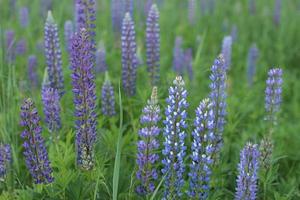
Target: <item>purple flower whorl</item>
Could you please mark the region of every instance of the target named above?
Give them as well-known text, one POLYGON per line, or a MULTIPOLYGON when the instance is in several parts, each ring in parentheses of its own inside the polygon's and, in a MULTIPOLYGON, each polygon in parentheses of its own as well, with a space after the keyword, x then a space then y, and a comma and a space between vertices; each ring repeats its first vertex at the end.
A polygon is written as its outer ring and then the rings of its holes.
POLYGON ((47 68, 50 84, 51 87, 58 90, 61 97, 63 95, 64 91, 64 80, 62 66, 62 58, 60 44, 60 40, 59 40, 57 24, 55 23, 51 13, 49 10, 48 15, 47 20, 46 20, 44 32, 45 36, 44 40, 45 52, 46 60, 47 64, 47 68))
POLYGON ((106 52, 104 44, 101 42, 97 51, 96 52, 96 72, 99 73, 105 73, 103 72, 107 71, 106 54, 106 52))
POLYGON ((74 32, 73 24, 72 21, 68 20, 67 20, 64 25, 64 29, 65 45, 66 49, 68 52, 69 53, 70 53, 72 46, 72 39, 74 32))
POLYGON ((21 7, 19 10, 19 17, 20 23, 23 28, 26 28, 28 26, 29 22, 29 12, 27 7, 21 7))
POLYGON ((230 36, 225 36, 223 40, 222 49, 222 54, 224 57, 224 66, 227 71, 230 68, 231 64, 231 60, 232 44, 232 37, 230 36))
POLYGON ((158 21, 159 21, 159 12, 157 7, 156 4, 153 4, 149 12, 149 14, 147 20, 146 38, 147 58, 147 63, 149 75, 150 75, 151 85, 154 86, 158 84, 159 78, 160 57, 160 29, 158 21))
POLYGON ((11 149, 10 145, 6 144, 0 144, 0 181, 6 180, 5 179, 5 177, 7 173, 9 166, 12 161, 11 153, 11 149))
POLYGON ((115 98, 114 89, 108 77, 108 75, 106 75, 106 79, 102 87, 102 91, 101 106, 103 115, 110 117, 115 115, 116 114, 115 107, 115 98))
POLYGON ((75 129, 76 127, 76 137, 77 159, 77 163, 80 168, 86 170, 91 170, 94 165, 94 154, 93 150, 96 139, 96 123, 97 125, 96 116, 96 99, 94 78, 93 71, 93 56, 90 50, 91 48, 91 44, 89 41, 89 35, 86 29, 81 29, 79 33, 75 33, 72 44, 71 59, 72 80, 75 110, 76 122, 75 129))
POLYGON ((212 158, 212 154, 214 151, 212 144, 214 142, 213 123, 214 116, 211 103, 209 99, 204 99, 196 110, 196 118, 194 122, 195 129, 192 133, 193 140, 192 141, 192 146, 191 148, 192 152, 191 156, 192 162, 190 165, 190 171, 189 175, 190 179, 190 186, 188 194, 191 198, 200 199, 207 199, 209 190, 210 178, 212 171, 212 166, 213 162, 212 158))
POLYGON ((28 58, 28 80, 30 83, 31 88, 37 88, 39 84, 39 78, 37 72, 37 57, 34 55, 30 55, 28 58))
POLYGON ((127 95, 131 96, 135 95, 136 91, 136 79, 137 67, 138 63, 136 51, 137 51, 137 48, 135 39, 136 35, 134 27, 134 23, 129 13, 126 13, 125 17, 123 21, 122 30, 122 35, 121 40, 122 38, 122 81, 124 90, 127 95))
POLYGON ((182 37, 178 36, 177 36, 175 40, 175 44, 173 50, 173 69, 177 74, 182 76, 184 72, 184 53, 182 47, 182 37))
POLYGON ((177 76, 169 90, 169 96, 166 101, 168 105, 165 112, 166 118, 164 122, 165 126, 164 131, 164 135, 165 139, 163 152, 164 158, 162 162, 163 166, 162 172, 165 176, 164 189, 164 199, 168 200, 173 199, 178 199, 182 194, 182 188, 184 184, 184 180, 183 176, 185 171, 184 163, 184 159, 186 152, 186 147, 184 142, 186 135, 185 131, 187 127, 186 120, 187 114, 186 110, 188 106, 188 104, 186 100, 187 96, 187 92, 185 88, 185 84, 181 76, 177 76))
POLYGON ((258 54, 259 52, 257 47, 256 44, 252 44, 252 45, 249 50, 248 54, 247 73, 248 85, 251 86, 253 85, 253 81, 256 71, 256 63, 258 56, 258 54))
POLYGON ((143 110, 143 113, 140 119, 140 121, 143 127, 139 131, 139 135, 140 139, 137 144, 138 148, 137 156, 137 160, 138 170, 136 174, 138 181, 139 179, 139 184, 136 189, 137 193, 140 195, 148 195, 152 193, 155 189, 155 181, 158 177, 158 173, 155 167, 159 158, 159 156, 155 153, 159 147, 159 142, 156 137, 160 134, 160 128, 157 126, 161 118, 160 115, 160 108, 158 104, 157 95, 157 89, 155 86, 152 91, 151 99, 147 103, 143 110))
POLYGON ((212 130, 215 138, 213 144, 212 143, 213 149, 213 157, 215 163, 217 159, 222 146, 223 140, 222 136, 224 128, 225 123, 226 123, 225 119, 226 113, 226 70, 224 67, 224 59, 222 55, 222 53, 214 62, 214 63, 211 68, 211 72, 210 79, 211 80, 210 87, 211 92, 210 93, 209 97, 212 104, 212 108, 214 116, 213 119, 213 126, 212 130))
POLYGON ((237 184, 235 198, 237 200, 255 200, 256 198, 256 194, 258 189, 257 186, 258 175, 259 165, 259 156, 260 154, 256 144, 254 144, 248 143, 241 152, 240 155, 240 162, 238 166, 239 176, 238 174, 237 180, 237 184))
POLYGON ((40 118, 38 115, 37 110, 33 101, 29 98, 25 99, 21 107, 21 111, 20 115, 21 119, 20 124, 23 128, 23 131, 21 135, 24 141, 23 145, 24 149, 24 156, 26 161, 26 165, 30 173, 34 180, 34 184, 45 184, 53 182, 52 169, 50 165, 50 162, 48 158, 48 154, 44 142, 44 140, 41 135, 42 129, 40 125, 40 118))

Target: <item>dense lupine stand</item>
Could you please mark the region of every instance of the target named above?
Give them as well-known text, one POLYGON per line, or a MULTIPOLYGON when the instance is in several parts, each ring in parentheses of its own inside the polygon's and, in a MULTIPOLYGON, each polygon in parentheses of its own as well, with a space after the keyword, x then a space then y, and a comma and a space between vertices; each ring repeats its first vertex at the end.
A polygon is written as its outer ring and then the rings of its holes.
MULTIPOLYGON (((139 128, 135 133, 138 140, 136 147, 135 192, 142 197, 151 198, 158 190, 162 191, 162 199, 167 200, 180 199, 187 195, 189 199, 208 199, 212 190, 211 181, 214 173, 220 166, 220 153, 224 144, 223 133, 226 126, 227 108, 227 72, 232 68, 231 59, 232 45, 235 39, 231 36, 225 36, 222 43, 221 54, 217 56, 211 67, 209 87, 210 91, 195 110, 195 118, 190 121, 187 110, 189 106, 188 98, 189 92, 186 88, 184 74, 188 73, 190 79, 193 80, 193 53, 191 49, 184 49, 182 45, 184 38, 180 36, 176 37, 173 54, 173 70, 177 75, 168 90, 168 96, 165 101, 167 107, 161 107, 162 100, 158 98, 161 89, 160 82, 160 40, 159 7, 148 0, 144 8, 147 12, 145 31, 145 46, 147 70, 152 92, 141 112, 139 128), (190 143, 187 141, 190 134, 190 143)), ((65 48, 62 49, 58 35, 60 31, 50 10, 45 22, 44 31, 44 46, 46 62, 46 69, 41 91, 41 98, 45 118, 41 119, 34 102, 30 97, 26 98, 20 107, 20 125, 23 131, 20 135, 23 142, 22 146, 25 163, 34 184, 50 184, 54 182, 53 169, 48 154, 46 138, 42 136, 43 129, 41 124, 45 124, 46 129, 51 133, 51 143, 60 140, 59 134, 62 127, 61 112, 61 100, 64 94, 69 92, 73 92, 75 138, 76 168, 85 172, 95 170, 95 144, 100 138, 97 133, 97 117, 112 118, 119 115, 121 111, 116 108, 117 103, 115 97, 116 88, 110 80, 108 66, 106 62, 106 51, 103 43, 97 48, 95 39, 96 17, 96 1, 89 0, 76 0, 76 18, 74 22, 69 20, 65 22, 64 27, 65 48), (72 84, 72 91, 65 91, 65 78, 62 67, 62 50, 68 53, 72 84), (105 81, 101 88, 101 109, 97 108, 95 76, 100 73, 105 73, 105 81)), ((240 200, 253 200, 257 199, 259 176, 260 171, 266 172, 271 164, 273 144, 272 137, 274 127, 278 125, 278 116, 282 99, 283 70, 279 68, 274 68, 269 70, 266 82, 265 97, 265 114, 264 121, 269 127, 260 144, 254 144, 250 140, 240 152, 240 161, 237 168, 235 199, 240 200)), ((121 39, 121 54, 122 72, 120 84, 120 90, 128 99, 137 94, 136 84, 138 63, 135 23, 133 16, 133 0, 127 0, 122 6, 118 0, 111 0, 112 25, 115 35, 121 39)), ((7 30, 5 35, 7 51, 6 58, 7 62, 13 62, 15 55, 21 54, 27 51, 26 41, 21 40, 14 43, 14 30, 7 30)), ((5 181, 12 165, 12 155, 10 144, 0 143, 0 181, 5 181)), ((253 85, 259 51, 254 42, 248 51, 247 76, 249 86, 253 85)), ((37 72, 37 59, 36 55, 29 55, 28 60, 28 76, 31 81, 31 88, 38 88, 39 78, 37 72)), ((29 25, 28 8, 22 7, 19 14, 21 26, 25 27, 29 25)), ((195 23, 195 1, 189 0, 188 4, 190 25, 195 23)), ((277 0, 273 20, 277 26, 280 22, 280 11, 281 1, 277 0)), ((249 9, 253 15, 256 11, 256 5, 254 0, 249 2, 249 9)))

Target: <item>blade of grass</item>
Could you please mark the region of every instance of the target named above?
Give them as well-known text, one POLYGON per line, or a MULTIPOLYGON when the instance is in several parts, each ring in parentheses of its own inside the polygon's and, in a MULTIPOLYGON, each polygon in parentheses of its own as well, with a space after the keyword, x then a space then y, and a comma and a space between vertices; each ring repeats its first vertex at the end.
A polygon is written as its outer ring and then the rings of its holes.
POLYGON ((166 175, 166 173, 162 178, 155 190, 152 195, 150 199, 150 200, 154 200, 157 194, 157 193, 159 190, 161 186, 165 179, 166 175))

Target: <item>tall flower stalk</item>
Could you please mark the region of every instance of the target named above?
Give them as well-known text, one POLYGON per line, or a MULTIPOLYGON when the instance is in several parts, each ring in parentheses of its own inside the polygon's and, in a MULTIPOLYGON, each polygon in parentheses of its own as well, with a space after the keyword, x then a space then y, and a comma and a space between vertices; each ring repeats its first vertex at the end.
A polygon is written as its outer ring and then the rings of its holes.
POLYGON ((76 33, 73 38, 72 46, 71 57, 72 82, 74 99, 76 123, 75 122, 76 134, 77 162, 78 166, 82 169, 87 170, 91 170, 94 166, 94 145, 96 141, 96 99, 94 78, 93 71, 93 56, 90 50, 91 44, 89 39, 89 35, 86 29, 81 29, 80 33, 76 33))
POLYGON ((226 70, 224 67, 224 59, 222 55, 222 53, 214 62, 214 63, 211 68, 211 72, 210 79, 211 80, 210 87, 211 92, 210 93, 209 97, 211 101, 212 105, 213 114, 214 114, 213 118, 212 131, 214 135, 214 140, 212 144, 213 148, 213 152, 214 151, 212 156, 214 160, 215 163, 217 159, 223 143, 223 139, 222 137, 224 129, 226 112, 226 70))
POLYGON ((26 28, 28 26, 29 22, 29 12, 27 7, 21 7, 19 10, 19 15, 20 25, 24 28, 26 28))
POLYGON ((6 175, 9 170, 10 165, 12 161, 11 153, 11 149, 10 145, 6 144, 0 144, 0 181, 6 180, 5 179, 6 175))
POLYGON ((112 23, 113 29, 115 33, 120 33, 121 31, 122 23, 123 13, 122 4, 122 0, 111 0, 111 7, 112 23))
POLYGON ((224 65, 225 69, 229 69, 231 65, 231 59, 232 43, 232 37, 230 36, 225 36, 223 40, 222 49, 222 54, 224 58, 224 65))
POLYGON ((37 57, 34 55, 30 55, 28 58, 28 80, 30 83, 31 88, 34 89, 32 88, 37 88, 39 83, 39 79, 37 71, 37 57))
POLYGON ((28 169, 33 179, 35 184, 45 184, 53 182, 52 169, 50 165, 50 162, 48 158, 48 154, 41 134, 42 128, 40 125, 40 118, 34 103, 30 98, 25 99, 21 107, 21 111, 20 118, 21 116, 20 124, 23 128, 21 135, 24 141, 23 146, 24 150, 23 154, 25 158, 26 162, 27 169, 28 169))
POLYGON ((259 153, 257 145, 255 144, 248 143, 241 152, 240 155, 240 162, 238 166, 238 170, 239 174, 237 180, 237 185, 236 189, 235 200, 255 200, 256 198, 256 194, 258 189, 257 186, 258 175, 259 165, 259 153))
POLYGON ((183 176, 185 171, 184 159, 186 152, 185 140, 186 136, 186 130, 187 126, 186 121, 187 114, 186 110, 188 106, 188 104, 186 100, 187 96, 187 92, 185 88, 185 84, 181 76, 177 76, 169 90, 169 96, 166 101, 168 105, 165 112, 166 118, 164 122, 165 126, 164 131, 163 130, 165 139, 163 153, 162 151, 164 157, 162 162, 163 166, 162 172, 165 176, 164 187, 164 199, 168 200, 179 199, 182 194, 182 188, 184 184, 184 180, 183 176))
POLYGON ((113 85, 112 85, 108 76, 108 73, 106 73, 105 81, 102 87, 102 91, 101 106, 102 114, 106 116, 111 117, 115 115, 116 114, 115 107, 115 97, 113 85))
POLYGON ((250 48, 248 54, 247 73, 248 85, 251 86, 253 85, 253 81, 256 71, 256 64, 258 56, 258 49, 256 45, 257 44, 253 44, 250 48))
POLYGON ((175 44, 173 50, 173 69, 177 74, 182 76, 184 72, 184 52, 182 46, 182 37, 178 36, 177 36, 175 40, 175 44))
POLYGON ((212 144, 215 139, 213 131, 213 124, 214 114, 212 109, 212 105, 209 99, 204 99, 196 110, 196 118, 194 122, 194 129, 192 133, 192 137, 191 156, 192 161, 190 165, 190 174, 189 172, 190 184, 189 191, 188 193, 191 199, 207 199, 210 186, 210 178, 212 171, 212 163, 213 165, 212 155, 214 151, 212 144))
POLYGON ((129 13, 126 13, 125 17, 123 21, 122 31, 122 35, 121 40, 122 38, 122 78, 123 88, 124 90, 127 95, 131 96, 135 95, 136 91, 136 79, 137 67, 138 63, 137 56, 136 35, 134 25, 134 23, 129 13))
POLYGON ((159 80, 160 54, 160 37, 159 16, 159 12, 157 7, 156 4, 153 4, 149 12, 149 14, 147 20, 146 38, 147 58, 147 62, 149 77, 150 75, 151 85, 153 86, 157 85, 159 80))
POLYGON ((195 20, 197 19, 195 19, 196 15, 195 17, 196 13, 196 0, 188 0, 188 16, 189 22, 192 26, 193 25, 195 24, 195 20))
POLYGON ((148 195, 155 191, 155 182, 158 177, 158 173, 155 165, 157 164, 159 157, 155 152, 159 149, 159 142, 157 138, 160 133, 160 128, 157 126, 161 118, 160 115, 160 108, 158 104, 157 95, 157 89, 155 86, 152 91, 151 99, 147 103, 142 112, 143 113, 140 119, 140 123, 142 124, 142 128, 140 129, 138 134, 140 139, 137 144, 138 148, 137 156, 137 160, 138 170, 136 174, 138 181, 139 179, 139 184, 136 189, 137 193, 140 195, 148 195))
POLYGON ((62 66, 62 56, 58 31, 57 25, 54 20, 51 12, 49 10, 48 15, 47 20, 46 20, 44 32, 45 36, 44 41, 45 54, 46 58, 47 68, 50 84, 51 87, 58 90, 61 97, 63 95, 64 91, 64 80, 62 66))
POLYGON ((67 48, 68 53, 70 53, 72 46, 72 38, 74 34, 74 29, 72 21, 68 20, 67 20, 64 25, 64 29, 65 45, 66 50, 67 48))
POLYGON ((104 44, 101 42, 96 52, 96 72, 99 73, 103 73, 107 71, 106 54, 106 50, 104 44))

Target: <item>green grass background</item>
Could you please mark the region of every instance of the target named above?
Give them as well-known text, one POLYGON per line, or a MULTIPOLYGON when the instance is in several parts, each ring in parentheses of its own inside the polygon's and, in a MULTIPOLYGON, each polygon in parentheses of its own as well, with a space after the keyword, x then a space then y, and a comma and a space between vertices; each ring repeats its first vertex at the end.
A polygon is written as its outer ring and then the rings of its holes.
MULTIPOLYGON (((238 29, 238 37, 232 47, 232 64, 228 76, 228 111, 227 122, 224 134, 224 143, 219 169, 214 176, 210 199, 234 199, 235 185, 240 150, 248 140, 258 144, 265 133, 264 112, 264 93, 267 71, 272 67, 281 67, 284 71, 283 102, 278 124, 274 134, 274 162, 272 170, 267 177, 260 180, 258 199, 276 199, 281 200, 300 199, 300 93, 300 68, 300 2, 296 0, 282 0, 281 25, 275 27, 273 20, 274 0, 257 0, 257 11, 255 15, 249 15, 247 0, 216 0, 216 6, 213 13, 202 14, 197 6, 196 24, 192 26, 188 23, 187 0, 164 0, 160 6, 161 44, 161 80, 159 86, 159 102, 164 112, 168 88, 176 75, 172 70, 172 55, 175 36, 183 36, 184 48, 193 48, 193 66, 195 79, 191 81, 185 76, 187 90, 189 94, 188 122, 191 126, 195 116, 194 111, 200 100, 208 96, 210 67, 221 49, 222 38, 230 33, 232 25, 236 25, 238 29), (246 76, 247 57, 248 49, 254 41, 257 45, 260 51, 257 66, 257 71, 253 87, 248 87, 246 76), (201 43, 197 43, 197 36, 201 36, 201 43)), ((104 117, 98 108, 98 138, 96 148, 96 168, 90 172, 83 172, 75 167, 74 134, 74 123, 71 86, 67 52, 63 50, 63 63, 66 93, 62 99, 62 128, 60 132, 61 140, 56 145, 49 141, 50 136, 45 127, 43 132, 54 171, 55 182, 45 186, 34 185, 25 165, 22 151, 19 122, 19 113, 22 100, 26 97, 32 97, 39 109, 39 114, 43 116, 41 104, 40 89, 30 90, 28 86, 27 69, 27 57, 31 54, 38 55, 38 72, 41 81, 45 65, 44 52, 36 48, 38 42, 43 42, 43 28, 46 14, 40 15, 40 0, 18 0, 16 10, 10 9, 8 0, 0 0, 1 59, 0 64, 0 136, 1 142, 12 144, 13 162, 7 181, 0 183, 0 199, 70 199, 74 200, 89 199, 113 199, 113 192, 120 199, 143 199, 135 195, 135 159, 137 135, 141 110, 150 96, 151 90, 145 64, 138 69, 137 96, 130 98, 118 92, 121 73, 121 61, 120 38, 112 33, 110 0, 97 0, 97 41, 103 41, 106 47, 109 73, 116 92, 117 108, 119 115, 111 119, 104 117), (6 52, 3 32, 9 28, 16 31, 16 39, 25 38, 29 46, 26 55, 18 56, 13 64, 7 63, 5 57, 6 52), (29 6, 30 23, 28 28, 21 28, 19 22, 18 7, 29 6), (120 154, 120 161, 115 164, 115 156, 120 154)), ((58 24, 62 48, 64 47, 63 27, 65 20, 73 19, 73 0, 53 0, 53 16, 58 24)), ((145 62, 145 18, 141 11, 135 10, 135 20, 139 50, 145 62)), ((98 103, 100 102, 101 87, 105 77, 101 73, 96 79, 98 103)), ((189 147, 192 126, 187 130, 188 136, 187 143, 189 147)), ((152 199, 161 199, 161 188, 152 199)), ((185 194, 182 199, 189 199, 185 194)), ((185 190, 188 186, 186 181, 185 190)))

